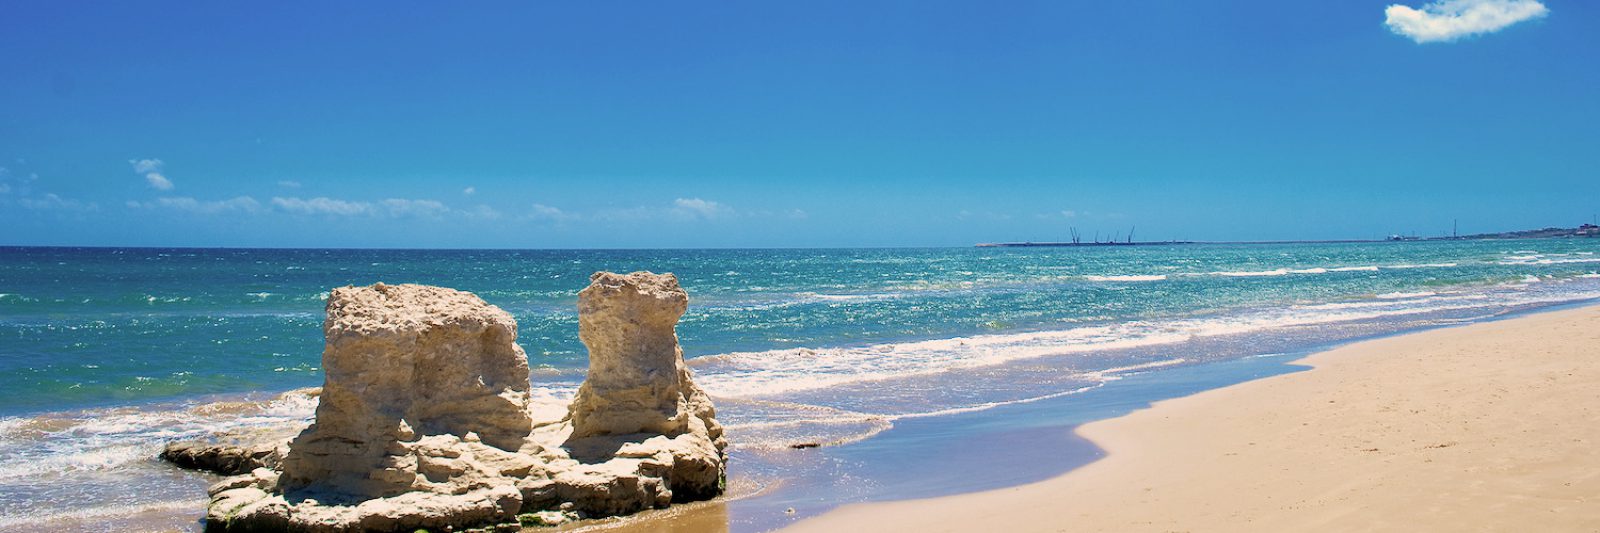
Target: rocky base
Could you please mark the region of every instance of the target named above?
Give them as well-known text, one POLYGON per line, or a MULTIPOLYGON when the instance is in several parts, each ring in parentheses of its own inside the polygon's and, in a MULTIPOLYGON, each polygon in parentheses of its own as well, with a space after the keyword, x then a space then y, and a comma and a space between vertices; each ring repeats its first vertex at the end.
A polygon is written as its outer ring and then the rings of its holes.
POLYGON ((236 475, 248 473, 258 468, 277 468, 287 450, 289 441, 298 431, 291 433, 272 432, 265 435, 245 434, 222 436, 212 439, 174 442, 168 443, 158 457, 185 469, 206 471, 224 475, 236 475))
POLYGON ((724 488, 725 441, 708 396, 692 383, 673 329, 688 300, 672 275, 597 273, 580 296, 580 337, 591 353, 591 370, 575 404, 554 406, 532 402, 526 356, 516 341, 516 325, 511 315, 468 293, 438 287, 381 284, 334 289, 329 297, 323 360, 325 375, 314 422, 292 438, 242 435, 201 444, 175 443, 163 455, 173 462, 220 472, 246 472, 211 486, 206 531, 285 531, 318 532, 453 530, 556 523, 575 518, 619 515, 717 496, 724 488))
MULTIPOLYGON (((231 433, 221 433, 198 439, 167 443, 158 458, 183 468, 211 472, 224 475, 246 474, 258 468, 278 469, 288 451, 289 442, 304 429, 304 424, 290 424, 256 428, 231 433)), ((321 391, 319 387, 287 391, 274 401, 316 399, 321 391)), ((201 410, 240 409, 251 403, 223 402, 196 408, 201 410)))
POLYGON ((222 480, 208 489, 212 499, 206 519, 206 531, 291 531, 314 532, 397 531, 511 527, 518 525, 552 525, 575 519, 623 515, 680 502, 707 499, 721 493, 723 487, 722 452, 705 434, 685 434, 674 437, 644 434, 570 439, 571 423, 561 421, 538 427, 523 450, 511 453, 476 441, 471 434, 464 440, 447 434, 396 443, 396 456, 423 473, 413 491, 380 498, 356 499, 309 489, 281 490, 278 472, 266 467, 222 480))

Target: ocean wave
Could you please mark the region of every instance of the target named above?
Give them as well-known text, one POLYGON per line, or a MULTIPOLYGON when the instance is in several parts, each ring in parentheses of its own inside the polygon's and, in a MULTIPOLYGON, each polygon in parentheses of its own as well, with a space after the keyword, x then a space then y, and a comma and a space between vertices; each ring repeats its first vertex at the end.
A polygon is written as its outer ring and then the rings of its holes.
POLYGON ((69 511, 49 512, 43 513, 28 511, 14 513, 9 510, 0 511, 0 530, 10 531, 17 530, 52 530, 63 527, 64 523, 85 522, 136 516, 144 513, 190 511, 204 508, 207 501, 203 497, 183 500, 142 503, 106 505, 102 503, 79 507, 69 511))
POLYGON ((1189 276, 1204 275, 1209 275, 1227 277, 1271 277, 1284 276, 1292 274, 1308 275, 1349 272, 1375 272, 1383 268, 1421 268, 1434 265, 1401 265, 1389 267, 1382 267, 1370 265, 1363 266, 1323 267, 1291 268, 1280 268, 1268 270, 1252 271, 1215 271, 1203 274, 1184 274, 1189 276))
POLYGON ((1085 275, 1084 278, 1090 281, 1105 282, 1128 282, 1151 281, 1160 281, 1168 279, 1166 275, 1085 275))
POLYGON ((1311 310, 1340 310, 1382 308, 1394 308, 1398 306, 1414 306, 1425 304, 1479 300, 1489 300, 1491 296, 1484 294, 1463 294, 1437 295, 1411 298, 1399 296, 1411 293, 1387 293, 1391 298, 1382 298, 1386 295, 1375 295, 1369 300, 1365 300, 1323 303, 1319 304, 1304 304, 1295 306, 1300 309, 1311 310))
POLYGON ((1407 269, 1430 268, 1452 268, 1460 265, 1457 263, 1452 262, 1450 263, 1439 263, 1417 264, 1404 264, 1390 265, 1381 267, 1387 269, 1407 269))
POLYGON ((1291 273, 1290 269, 1282 268, 1264 271, 1224 271, 1210 272, 1213 275, 1228 277, 1260 277, 1281 276, 1286 275, 1291 273))
POLYGON ((1406 299, 1422 298, 1424 297, 1435 296, 1439 293, 1426 291, 1420 292, 1393 292, 1375 295, 1375 298, 1387 300, 1406 299))
POLYGON ((838 294, 831 294, 811 292, 801 292, 794 295, 800 298, 816 301, 833 302, 856 302, 877 301, 895 299, 904 297, 905 295, 897 292, 889 293, 838 294))
POLYGON ((152 460, 167 441, 224 432, 278 425, 309 423, 317 401, 303 391, 294 391, 264 402, 241 401, 208 403, 190 407, 148 408, 125 407, 50 414, 27 418, 14 417, 0 420, 0 482, 45 475, 108 470, 152 460))
POLYGON ((1532 257, 1527 259, 1507 258, 1498 263, 1502 265, 1548 265, 1573 264, 1600 263, 1600 258, 1594 258, 1590 257, 1582 258, 1558 258, 1554 259, 1538 257, 1532 257))
POLYGON ((1524 289, 1486 287, 1480 290, 1504 292, 1441 294, 1430 291, 1398 291, 1373 295, 1370 301, 1341 302, 1262 309, 1204 317, 1150 321, 1138 320, 1054 330, 971 336, 847 347, 809 347, 709 355, 691 361, 702 387, 715 395, 744 398, 763 398, 865 382, 994 366, 1021 360, 1108 350, 1174 344, 1200 337, 1249 334, 1283 328, 1300 327, 1492 307, 1554 303, 1600 296, 1600 291, 1528 291, 1524 289))

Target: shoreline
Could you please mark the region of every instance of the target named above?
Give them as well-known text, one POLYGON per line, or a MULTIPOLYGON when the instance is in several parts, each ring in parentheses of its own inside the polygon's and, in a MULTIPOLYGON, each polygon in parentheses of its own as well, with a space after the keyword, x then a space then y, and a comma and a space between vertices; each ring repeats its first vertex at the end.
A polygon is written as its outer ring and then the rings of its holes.
POLYGON ((784 531, 828 531, 843 528, 897 531, 996 530, 1210 530, 1481 529, 1492 523, 1509 529, 1600 528, 1600 503, 1589 501, 1600 489, 1600 451, 1588 451, 1600 437, 1600 398, 1584 385, 1600 381, 1600 368, 1584 368, 1600 358, 1600 305, 1589 305, 1401 334, 1341 345, 1294 361, 1311 370, 1273 376, 1162 401, 1127 415, 1082 425, 1073 432, 1105 450, 1104 458, 1043 481, 1009 488, 924 499, 853 504, 798 521, 784 531))
MULTIPOLYGON (((1080 406, 1085 402, 1101 406, 1071 415, 1079 418, 1044 420, 1038 426, 992 433, 1001 440, 1009 438, 1044 444, 1045 448, 1018 456, 1044 460, 1050 465, 1005 483, 986 482, 974 487, 969 477, 940 488, 941 482, 914 488, 903 483, 887 488, 891 493, 913 488, 908 497, 941 500, 1012 489, 1071 474, 1102 459, 1106 451, 1073 428, 1121 419, 1129 413, 1148 409, 1152 402, 1159 405, 1196 395, 1227 389, 1286 373, 1301 373, 1309 368, 1301 362, 1328 352, 1371 343, 1443 331, 1455 331, 1480 325, 1510 322, 1587 309, 1600 310, 1594 299, 1513 311, 1498 316, 1473 319, 1463 324, 1438 325, 1353 338, 1282 353, 1272 353, 1169 370, 1129 375, 1105 392, 1113 397, 1094 399, 1098 391, 1063 399, 1080 406), (1116 391, 1130 386, 1146 389, 1142 392, 1116 391)), ((740 500, 761 497, 774 487, 744 486, 737 495, 624 517, 578 521, 555 529, 563 531, 765 531, 792 526, 806 528, 815 520, 831 520, 838 509, 903 504, 907 501, 883 503, 875 498, 866 503, 825 504, 821 509, 799 506, 799 513, 784 515, 781 507, 752 515, 753 508, 740 500)), ((191 513, 181 513, 177 521, 166 512, 139 517, 125 516, 118 519, 147 527, 170 528, 191 513)), ((952 448, 959 456, 947 459, 982 469, 984 457, 966 455, 987 445, 977 442, 952 448)), ((1060 406, 1050 407, 1051 402, 1039 402, 1040 408, 1020 415, 1042 418, 1061 415, 1060 406)), ((935 431, 950 430, 953 419, 941 418, 929 421, 935 431)), ((879 443, 904 453, 902 436, 879 443)), ((1014 458, 997 470, 1017 470, 1017 464, 1031 460, 1014 458)), ((908 434, 927 433, 929 427, 904 427, 908 434)), ((1017 419, 1020 413, 993 411, 997 417, 1017 419)), ((956 442, 980 440, 967 433, 956 442)), ((830 453, 847 448, 824 448, 821 452, 830 453)), ((835 460, 839 457, 811 456, 821 460, 835 460)), ((954 471, 941 474, 945 479, 955 475, 954 471)), ((895 531, 894 524, 879 526, 895 531)), ((972 413, 981 419, 989 415, 972 413)))

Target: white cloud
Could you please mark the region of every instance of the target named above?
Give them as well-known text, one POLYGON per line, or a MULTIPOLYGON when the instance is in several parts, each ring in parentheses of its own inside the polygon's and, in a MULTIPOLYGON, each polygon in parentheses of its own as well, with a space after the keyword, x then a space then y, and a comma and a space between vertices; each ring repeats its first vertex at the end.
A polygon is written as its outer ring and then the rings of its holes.
POLYGON ((376 210, 372 204, 365 202, 357 202, 333 199, 325 197, 319 197, 308 199, 303 199, 296 197, 274 197, 271 201, 272 205, 291 213, 301 214, 349 216, 374 214, 376 210))
POLYGON ((536 220, 557 221, 557 222, 575 219, 578 216, 566 212, 558 208, 536 203, 532 205, 527 217, 536 220))
POLYGON ((163 161, 159 159, 139 159, 129 161, 135 172, 143 174, 149 186, 155 189, 163 191, 172 190, 175 185, 162 173, 163 161))
POLYGON ((158 159, 141 159, 128 161, 133 167, 135 172, 139 173, 158 172, 164 164, 162 160, 158 159))
POLYGON ((383 200, 382 204, 392 216, 401 217, 415 216, 420 217, 437 217, 449 212, 449 208, 439 201, 423 199, 419 200, 390 198, 383 200))
POLYGON ((774 219, 783 218, 801 220, 809 217, 809 213, 802 209, 750 210, 740 210, 719 202, 698 198, 678 198, 667 205, 651 205, 628 207, 608 207, 586 212, 573 212, 542 204, 535 203, 521 218, 531 220, 558 222, 581 220, 616 223, 686 222, 710 220, 747 219, 774 219))
POLYGON ((297 189, 302 187, 302 184, 300 182, 292 180, 282 180, 277 182, 278 186, 286 188, 297 189))
POLYGON ((734 210, 730 207, 720 203, 699 198, 679 198, 673 201, 672 213, 681 217, 711 219, 733 214, 734 210))
POLYGON ((64 198, 52 193, 47 193, 40 197, 20 198, 17 203, 28 209, 41 210, 57 209, 66 210, 85 210, 92 211, 98 209, 98 205, 92 202, 86 203, 77 200, 64 198))
POLYGON ((156 172, 146 173, 145 177, 148 183, 151 187, 158 190, 167 191, 173 189, 174 185, 170 180, 160 173, 156 172))
POLYGON ((1516 23, 1546 16, 1549 11, 1539 0, 1438 0, 1416 8, 1396 4, 1386 7, 1386 24, 1392 32, 1410 38, 1418 43, 1453 41, 1463 37, 1494 32, 1516 23))
POLYGON ((127 206, 137 208, 164 208, 202 214, 214 214, 226 212, 239 212, 256 213, 262 210, 261 203, 249 196, 240 196, 231 199, 214 201, 204 201, 189 197, 162 197, 153 202, 144 202, 128 201, 127 206))
MULTIPOLYGON (((270 204, 281 211, 296 214, 342 216, 384 216, 400 218, 411 217, 437 218, 454 212, 447 205, 437 200, 390 198, 375 202, 344 200, 325 197, 306 198, 292 197, 273 197, 270 204)), ((467 215, 481 215, 485 213, 481 208, 475 211, 460 213, 467 215)))
POLYGON ((501 218, 502 214, 498 211, 487 205, 479 204, 473 208, 462 211, 462 214, 470 218, 491 220, 501 218))
POLYGON ((462 195, 470 196, 476 193, 475 187, 469 186, 462 190, 462 195))

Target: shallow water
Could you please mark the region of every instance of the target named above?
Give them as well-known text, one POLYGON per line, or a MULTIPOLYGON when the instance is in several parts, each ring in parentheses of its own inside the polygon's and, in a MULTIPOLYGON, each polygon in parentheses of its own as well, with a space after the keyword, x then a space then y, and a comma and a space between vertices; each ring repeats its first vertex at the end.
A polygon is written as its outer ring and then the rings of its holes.
MULTIPOLYGON (((963 419, 1026 426, 1030 405, 1085 405, 1109 383, 1305 349, 1360 337, 1473 320, 1600 297, 1600 240, 1511 241, 1001 249, 583 251, 246 250, 0 248, 0 387, 9 392, 0 401, 0 529, 46 524, 72 529, 103 529, 115 517, 186 509, 203 497, 204 477, 178 472, 150 460, 163 441, 234 427, 287 423, 308 418, 314 402, 271 399, 277 391, 320 384, 321 314, 328 289, 347 284, 419 282, 470 290, 515 315, 542 399, 563 402, 582 378, 586 359, 576 337, 575 295, 595 269, 674 271, 692 297, 679 332, 699 382, 715 397, 734 444, 735 474, 750 483, 787 487, 767 498, 811 498, 825 505, 874 497, 905 466, 872 454, 885 446, 906 447, 963 419), (791 450, 790 445, 815 443, 823 450, 791 450)), ((972 485, 1005 483, 1005 472, 957 477, 972 485)))

